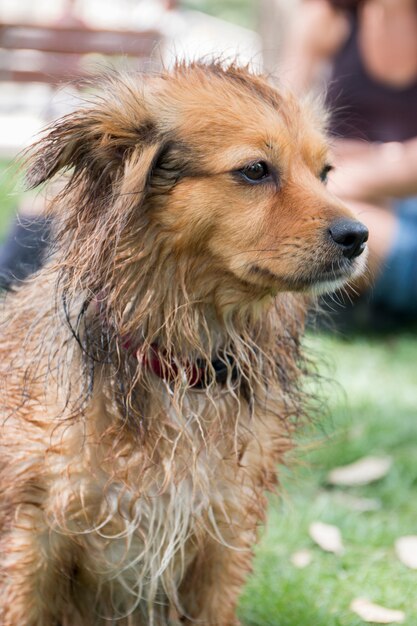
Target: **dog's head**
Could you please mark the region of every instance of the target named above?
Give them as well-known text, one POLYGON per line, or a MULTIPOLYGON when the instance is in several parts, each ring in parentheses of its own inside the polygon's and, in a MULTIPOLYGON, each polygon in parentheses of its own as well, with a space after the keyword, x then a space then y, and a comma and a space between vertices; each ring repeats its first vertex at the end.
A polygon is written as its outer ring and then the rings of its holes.
MULTIPOLYGON (((367 231, 326 188, 325 179, 331 166, 328 147, 320 119, 311 106, 300 104, 295 98, 270 86, 267 81, 235 67, 196 64, 189 66, 179 66, 170 73, 147 77, 111 79, 103 95, 88 106, 58 121, 39 144, 29 174, 29 181, 34 186, 50 178, 60 170, 69 169, 71 175, 63 196, 62 213, 71 263, 81 266, 93 277, 103 266, 107 277, 143 258, 143 241, 152 237, 153 247, 160 246, 180 263, 185 258, 201 281, 205 276, 216 290, 224 282, 251 289, 255 294, 276 293, 281 291, 322 292, 338 287, 363 269, 367 231)), ((102 287, 97 279, 95 289, 102 287)))

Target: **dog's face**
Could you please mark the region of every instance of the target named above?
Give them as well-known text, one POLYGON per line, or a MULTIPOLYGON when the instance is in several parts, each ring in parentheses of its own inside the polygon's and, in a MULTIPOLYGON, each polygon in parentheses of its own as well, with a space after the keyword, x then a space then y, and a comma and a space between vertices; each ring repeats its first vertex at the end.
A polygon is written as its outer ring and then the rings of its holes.
POLYGON ((326 178, 331 166, 328 144, 320 126, 320 120, 311 107, 301 105, 290 95, 280 94, 259 79, 237 72, 227 79, 223 74, 205 77, 181 106, 178 129, 180 140, 191 156, 192 170, 172 191, 170 201, 162 219, 176 235, 177 244, 192 247, 199 241, 212 256, 213 262, 228 269, 237 277, 252 284, 266 286, 276 291, 285 290, 297 291, 312 290, 318 292, 333 289, 363 269, 367 231, 326 188, 326 178))
MULTIPOLYGON (((35 162, 32 177, 37 184, 63 167, 74 166, 75 176, 82 174, 84 183, 99 195, 104 188, 109 196, 133 196, 126 210, 132 215, 123 217, 126 224, 146 211, 148 223, 161 232, 176 254, 204 258, 220 280, 227 274, 241 283, 275 293, 288 290, 324 292, 339 286, 362 270, 367 231, 326 188, 325 179, 331 166, 328 147, 319 119, 311 108, 299 104, 292 96, 278 92, 259 77, 253 77, 244 70, 197 66, 176 68, 171 75, 151 78, 139 87, 126 82, 108 99, 100 100, 96 107, 67 118, 52 131, 42 158, 35 162)), ((88 206, 95 204, 91 191, 88 206)))

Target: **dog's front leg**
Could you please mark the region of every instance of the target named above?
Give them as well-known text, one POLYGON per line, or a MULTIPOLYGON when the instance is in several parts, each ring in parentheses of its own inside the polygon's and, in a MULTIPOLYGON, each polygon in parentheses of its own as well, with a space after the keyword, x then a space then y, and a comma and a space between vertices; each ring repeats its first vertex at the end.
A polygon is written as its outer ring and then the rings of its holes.
POLYGON ((36 507, 28 505, 15 513, 16 521, 12 529, 3 535, 0 542, 0 626, 55 626, 59 623, 65 603, 68 603, 67 587, 69 583, 65 553, 60 544, 62 539, 58 536, 53 537, 46 526, 42 525, 42 511, 36 507), (55 540, 55 546, 50 545, 55 540))
POLYGON ((255 531, 242 531, 237 541, 235 532, 231 533, 222 531, 222 538, 225 543, 209 537, 205 540, 188 570, 180 591, 180 597, 184 613, 182 623, 191 625, 196 623, 206 626, 237 626, 239 622, 236 616, 236 604, 243 585, 251 568, 253 554, 250 547, 255 541, 255 531), (227 547, 226 542, 234 547, 227 547))

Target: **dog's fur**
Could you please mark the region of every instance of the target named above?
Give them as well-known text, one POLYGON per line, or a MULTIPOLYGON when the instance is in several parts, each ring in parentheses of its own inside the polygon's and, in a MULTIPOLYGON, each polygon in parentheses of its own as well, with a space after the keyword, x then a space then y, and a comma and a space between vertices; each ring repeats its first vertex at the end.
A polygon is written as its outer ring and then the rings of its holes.
POLYGON ((229 626, 236 624, 235 603, 250 568, 258 524, 264 519, 266 491, 275 489, 277 466, 290 446, 293 429, 303 410, 300 343, 309 293, 342 283, 359 269, 363 259, 345 259, 327 233, 331 221, 350 215, 318 179, 329 158, 320 119, 311 106, 305 106, 240 68, 195 64, 157 75, 110 78, 101 98, 55 123, 34 149, 28 177, 33 187, 67 169, 67 181, 51 208, 57 228, 54 252, 45 269, 5 299, 0 342, 2 389, 0 456, 1 503, 0 508, 0 626, 66 626, 199 624, 229 626), (259 161, 268 162, 274 174, 257 185, 242 177, 242 168, 259 161), (197 360, 205 362, 205 385, 194 388, 187 371, 197 360), (223 360, 229 373, 224 383, 216 381, 212 359, 223 360), (163 374, 158 377, 149 365, 149 354, 157 345, 163 374))

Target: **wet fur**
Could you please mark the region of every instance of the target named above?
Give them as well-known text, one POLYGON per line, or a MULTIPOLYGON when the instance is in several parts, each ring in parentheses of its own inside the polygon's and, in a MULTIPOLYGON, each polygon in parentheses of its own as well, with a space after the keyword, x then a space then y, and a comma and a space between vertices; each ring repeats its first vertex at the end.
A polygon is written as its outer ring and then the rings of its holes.
POLYGON ((0 466, 2 493, 0 508, 0 626, 157 626, 194 623, 224 626, 236 625, 235 604, 251 566, 253 547, 266 509, 265 492, 276 489, 278 465, 291 445, 293 431, 304 410, 302 379, 304 368, 300 345, 309 293, 322 283, 349 277, 358 267, 341 259, 326 235, 329 222, 348 213, 318 180, 329 151, 316 112, 244 70, 197 64, 177 67, 170 73, 144 77, 111 77, 92 103, 55 123, 32 150, 28 178, 33 187, 66 170, 66 184, 50 207, 57 229, 52 257, 42 271, 4 300, 0 342, 0 366, 3 394, 0 466), (237 171, 255 159, 273 162, 280 177, 264 185, 247 185, 237 171), (168 383, 154 375, 143 360, 153 344, 164 347, 168 383), (196 359, 207 360, 205 389, 191 389, 183 370, 196 359), (232 355, 237 373, 221 385, 216 382, 211 362, 216 357, 228 361, 225 355, 232 355), (179 373, 171 372, 173 359, 180 364, 179 373))

